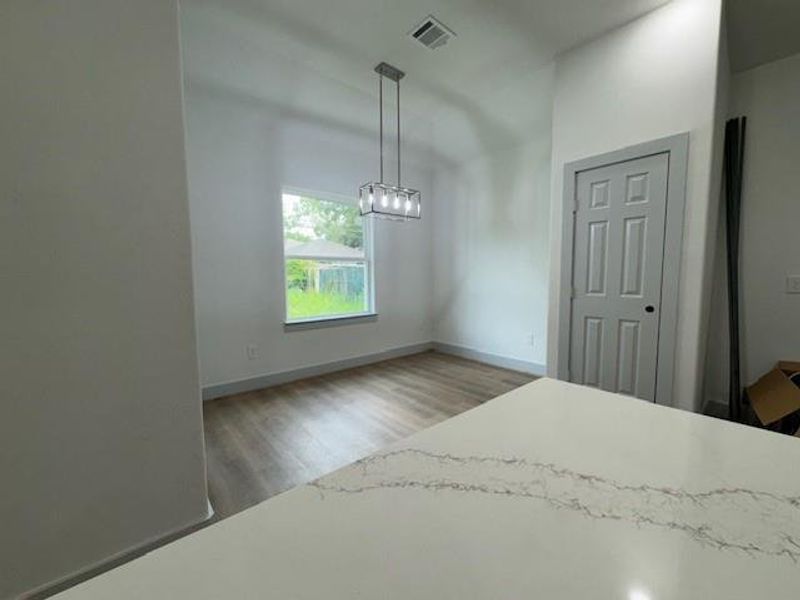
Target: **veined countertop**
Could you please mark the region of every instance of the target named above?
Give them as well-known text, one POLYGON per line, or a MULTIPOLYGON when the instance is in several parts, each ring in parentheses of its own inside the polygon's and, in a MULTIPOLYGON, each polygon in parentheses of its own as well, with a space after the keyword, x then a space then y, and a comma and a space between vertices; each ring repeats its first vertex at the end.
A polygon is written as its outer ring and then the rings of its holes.
POLYGON ((800 440, 544 378, 511 392, 308 485, 301 486, 59 595, 59 599, 251 599, 400 600, 417 599, 668 600, 794 599, 800 597, 800 440))

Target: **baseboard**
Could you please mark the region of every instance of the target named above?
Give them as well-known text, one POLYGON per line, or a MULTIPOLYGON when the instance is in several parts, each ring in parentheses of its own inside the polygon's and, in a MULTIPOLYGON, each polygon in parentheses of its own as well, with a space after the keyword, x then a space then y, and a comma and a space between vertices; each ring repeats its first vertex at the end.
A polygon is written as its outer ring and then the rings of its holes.
POLYGON ((474 360, 499 367, 523 372, 538 376, 546 376, 546 366, 537 363, 484 352, 458 345, 440 342, 423 342, 350 358, 229 382, 205 386, 202 391, 202 397, 204 401, 267 388, 311 377, 328 374, 347 369, 419 353, 434 349, 440 352, 474 360))
POLYGON ((140 557, 154 550, 203 528, 212 522, 215 512, 209 500, 207 514, 202 520, 184 527, 179 528, 169 533, 152 538, 132 548, 122 551, 78 571, 37 587, 32 590, 21 595, 18 600, 43 600, 77 585, 130 561, 140 557))
POLYGON ((443 353, 454 355, 499 367, 522 372, 537 376, 546 376, 546 366, 541 364, 490 353, 454 344, 439 342, 433 342, 433 349, 443 353))
POLYGON ((729 409, 727 404, 716 400, 708 400, 703 406, 703 408, 700 414, 717 417, 717 418, 728 419, 728 415, 729 409))
POLYGON ((258 376, 236 381, 205 386, 202 391, 202 397, 205 401, 235 394, 258 390, 311 377, 322 375, 422 352, 432 349, 433 345, 430 341, 391 349, 383 351, 286 371, 258 376))

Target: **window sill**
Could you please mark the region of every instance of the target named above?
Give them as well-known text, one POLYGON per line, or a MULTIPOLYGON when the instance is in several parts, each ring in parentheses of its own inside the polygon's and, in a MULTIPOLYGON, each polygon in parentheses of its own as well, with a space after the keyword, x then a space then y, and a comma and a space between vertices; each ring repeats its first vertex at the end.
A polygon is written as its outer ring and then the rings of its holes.
POLYGON ((284 322, 284 332, 302 331, 307 330, 327 328, 353 324, 367 323, 376 322, 378 318, 378 313, 363 313, 363 314, 329 317, 284 322))

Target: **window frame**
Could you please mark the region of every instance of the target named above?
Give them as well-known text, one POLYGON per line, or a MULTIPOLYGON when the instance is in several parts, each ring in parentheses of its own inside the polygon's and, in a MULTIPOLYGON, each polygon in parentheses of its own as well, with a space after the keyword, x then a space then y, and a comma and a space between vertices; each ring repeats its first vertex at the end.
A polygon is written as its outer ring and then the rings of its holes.
POLYGON ((374 266, 374 220, 363 216, 362 218, 364 259, 352 259, 352 262, 363 262, 365 266, 365 288, 366 310, 356 313, 319 316, 300 319, 289 319, 289 312, 286 245, 286 237, 283 208, 283 196, 288 195, 301 196, 327 202, 334 202, 350 206, 358 211, 358 202, 355 197, 329 192, 323 192, 291 186, 282 186, 280 198, 281 218, 281 272, 283 283, 283 322, 285 331, 298 331, 358 323, 373 322, 377 320, 374 266))

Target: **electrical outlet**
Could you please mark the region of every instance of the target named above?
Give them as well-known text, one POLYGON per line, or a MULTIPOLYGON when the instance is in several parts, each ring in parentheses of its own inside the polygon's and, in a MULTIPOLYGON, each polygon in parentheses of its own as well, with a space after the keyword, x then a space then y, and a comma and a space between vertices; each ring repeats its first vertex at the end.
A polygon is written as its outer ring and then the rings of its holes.
POLYGON ((254 360, 259 358, 259 349, 258 345, 254 344, 250 344, 246 346, 246 353, 249 360, 254 360))
POLYGON ((800 294, 800 275, 791 275, 786 277, 786 294, 800 294))

